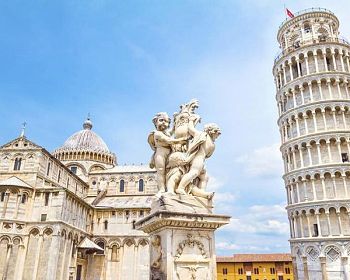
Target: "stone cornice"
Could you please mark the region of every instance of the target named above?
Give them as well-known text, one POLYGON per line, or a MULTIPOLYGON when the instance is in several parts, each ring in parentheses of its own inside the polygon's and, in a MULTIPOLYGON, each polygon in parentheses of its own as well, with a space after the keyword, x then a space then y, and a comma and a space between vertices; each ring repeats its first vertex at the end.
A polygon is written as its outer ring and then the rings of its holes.
POLYGON ((224 225, 229 223, 230 216, 223 215, 207 214, 198 214, 182 212, 177 212, 165 211, 162 210, 155 212, 138 221, 137 221, 135 225, 137 229, 142 230, 147 233, 157 231, 163 228, 186 228, 206 230, 214 230, 224 225))

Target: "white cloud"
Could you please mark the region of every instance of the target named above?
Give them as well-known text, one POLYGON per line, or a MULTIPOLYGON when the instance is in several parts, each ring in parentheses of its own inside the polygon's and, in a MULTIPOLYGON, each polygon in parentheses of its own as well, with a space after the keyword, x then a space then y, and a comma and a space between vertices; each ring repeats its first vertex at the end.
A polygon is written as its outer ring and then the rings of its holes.
POLYGON ((239 244, 227 242, 223 241, 224 242, 217 242, 215 248, 216 246, 216 250, 225 251, 239 251, 248 253, 249 252, 266 252, 270 251, 270 247, 262 245, 263 246, 255 246, 239 244))
POLYGON ((283 163, 281 158, 281 154, 279 150, 280 143, 277 143, 270 146, 262 147, 254 150, 241 156, 236 159, 237 162, 243 164, 244 172, 248 175, 256 177, 280 177, 283 172, 283 163))
POLYGON ((232 218, 230 224, 226 226, 223 230, 231 232, 262 234, 267 235, 287 235, 289 232, 289 226, 287 220, 287 215, 285 210, 282 205, 255 205, 250 207, 246 213, 236 218, 232 218))

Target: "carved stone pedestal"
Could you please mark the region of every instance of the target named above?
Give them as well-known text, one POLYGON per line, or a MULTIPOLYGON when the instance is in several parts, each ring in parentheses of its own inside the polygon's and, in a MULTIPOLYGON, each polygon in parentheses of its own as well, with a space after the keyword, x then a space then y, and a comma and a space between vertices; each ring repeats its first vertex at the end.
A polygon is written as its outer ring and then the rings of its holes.
POLYGON ((136 223, 137 228, 151 235, 150 258, 151 273, 150 280, 212 280, 216 279, 216 260, 214 231, 221 226, 229 222, 229 216, 211 214, 211 207, 204 207, 205 202, 189 196, 186 198, 178 196, 169 197, 163 196, 153 202, 151 214, 136 223))

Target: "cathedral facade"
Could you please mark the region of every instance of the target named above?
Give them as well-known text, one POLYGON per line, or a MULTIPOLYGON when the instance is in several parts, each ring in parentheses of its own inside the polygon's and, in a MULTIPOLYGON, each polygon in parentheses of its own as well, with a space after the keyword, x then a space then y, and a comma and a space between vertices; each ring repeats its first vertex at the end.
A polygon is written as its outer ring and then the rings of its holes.
POLYGON ((147 166, 118 166, 116 157, 108 148, 104 141, 92 129, 92 122, 87 118, 82 129, 67 139, 62 146, 51 153, 26 138, 24 134, 10 142, 0 147, 0 279, 13 280, 105 280, 109 279, 120 280, 149 280, 149 236, 135 228, 135 222, 149 213, 153 195, 157 192, 156 172, 147 166))

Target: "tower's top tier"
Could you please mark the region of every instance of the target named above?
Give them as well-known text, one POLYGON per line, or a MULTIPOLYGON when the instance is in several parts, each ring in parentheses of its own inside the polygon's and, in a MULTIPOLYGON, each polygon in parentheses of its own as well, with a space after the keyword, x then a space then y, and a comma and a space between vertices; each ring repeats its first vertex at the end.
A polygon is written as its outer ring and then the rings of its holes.
POLYGON ((312 9, 303 10, 295 14, 293 18, 288 19, 283 22, 280 27, 277 35, 277 39, 283 52, 288 52, 306 45, 322 42, 333 41, 339 41, 339 20, 331 11, 320 8, 310 8, 312 9))

